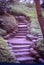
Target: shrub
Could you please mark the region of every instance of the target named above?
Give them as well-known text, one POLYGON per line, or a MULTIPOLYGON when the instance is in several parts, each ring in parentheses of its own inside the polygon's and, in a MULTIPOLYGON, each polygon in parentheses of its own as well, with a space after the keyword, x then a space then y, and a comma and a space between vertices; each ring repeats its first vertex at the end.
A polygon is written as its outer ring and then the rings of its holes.
POLYGON ((9 62, 10 63, 11 62, 16 63, 15 55, 13 58, 13 55, 10 53, 8 45, 6 41, 0 36, 0 62, 9 62))

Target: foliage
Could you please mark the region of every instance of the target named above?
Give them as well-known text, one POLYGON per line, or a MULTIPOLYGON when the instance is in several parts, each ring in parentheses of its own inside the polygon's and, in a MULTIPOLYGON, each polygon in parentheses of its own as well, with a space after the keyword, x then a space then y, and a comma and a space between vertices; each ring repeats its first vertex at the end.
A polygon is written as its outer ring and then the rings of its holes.
POLYGON ((11 63, 12 62, 16 63, 16 59, 14 59, 13 55, 10 53, 7 41, 5 40, 0 36, 0 62, 7 62, 11 63))
POLYGON ((31 22, 31 28, 30 32, 31 30, 31 33, 39 35, 39 34, 42 35, 41 28, 37 18, 31 18, 31 21, 33 20, 33 22, 31 22))
POLYGON ((35 6, 30 8, 31 7, 27 7, 26 4, 22 3, 19 3, 19 5, 14 5, 16 6, 10 5, 11 9, 11 11, 17 12, 18 13, 22 13, 29 17, 31 21, 31 33, 38 34, 42 34, 41 30, 37 17, 36 9, 35 6))
POLYGON ((6 35, 7 32, 5 32, 7 31, 0 28, 0 34, 1 36, 6 35))
POLYGON ((16 6, 11 5, 8 7, 11 7, 11 11, 17 12, 18 13, 22 13, 26 15, 27 16, 31 17, 31 16, 35 17, 36 16, 36 12, 35 8, 30 8, 22 4, 18 4, 20 5, 14 5, 16 6), (32 13, 32 11, 33 11, 33 12, 32 13))
POLYGON ((39 39, 36 43, 38 50, 40 53, 41 54, 43 55, 42 58, 44 55, 44 39, 40 38, 42 39, 39 39))

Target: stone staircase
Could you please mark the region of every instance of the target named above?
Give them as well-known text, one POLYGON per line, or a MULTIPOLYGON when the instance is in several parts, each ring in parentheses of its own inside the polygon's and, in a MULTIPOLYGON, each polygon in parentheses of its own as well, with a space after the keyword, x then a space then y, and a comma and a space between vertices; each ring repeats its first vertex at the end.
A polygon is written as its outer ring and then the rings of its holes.
POLYGON ((26 37, 27 31, 28 30, 27 27, 27 23, 21 22, 19 23, 18 24, 18 31, 16 32, 16 36, 14 36, 18 38, 22 38, 26 37))
MULTIPOLYGON (((15 36, 13 37, 15 38, 9 39, 8 38, 8 42, 9 48, 11 52, 12 54, 13 52, 13 56, 16 56, 16 60, 22 63, 34 63, 41 62, 39 59, 40 59, 40 55, 38 53, 34 48, 34 43, 29 39, 30 40, 26 39, 26 36, 28 32, 28 22, 23 22, 25 21, 21 22, 18 22, 18 29, 15 36)), ((43 62, 44 62, 43 60, 42 63, 43 62)))

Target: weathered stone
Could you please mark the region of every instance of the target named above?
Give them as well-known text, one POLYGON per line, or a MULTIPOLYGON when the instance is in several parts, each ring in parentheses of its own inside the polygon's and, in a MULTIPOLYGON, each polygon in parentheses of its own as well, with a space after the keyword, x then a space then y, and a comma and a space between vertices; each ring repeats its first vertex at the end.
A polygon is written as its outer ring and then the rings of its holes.
POLYGON ((6 13, 3 17, 3 23, 2 21, 3 25, 3 28, 8 32, 12 32, 13 30, 16 31, 17 27, 17 22, 14 16, 7 14, 6 13))
POLYGON ((41 58, 39 58, 39 61, 42 63, 44 63, 44 60, 41 58))

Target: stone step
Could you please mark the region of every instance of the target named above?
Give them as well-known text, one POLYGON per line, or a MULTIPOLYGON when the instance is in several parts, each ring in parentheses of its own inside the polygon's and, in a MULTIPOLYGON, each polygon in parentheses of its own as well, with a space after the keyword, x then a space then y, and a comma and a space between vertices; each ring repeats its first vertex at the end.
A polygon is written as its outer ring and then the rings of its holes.
POLYGON ((16 48, 25 48, 26 46, 26 48, 31 46, 29 45, 16 45, 11 47, 16 48))
POLYGON ((21 32, 19 31, 15 33, 18 34, 26 34, 28 32, 23 33, 25 32, 21 32))
POLYGON ((23 31, 25 31, 29 29, 27 28, 18 28, 18 30, 23 31))
POLYGON ((27 18, 24 16, 20 16, 18 17, 22 20, 25 20, 27 18))
POLYGON ((28 47, 28 49, 23 48, 25 49, 22 48, 20 49, 11 50, 11 52, 25 52, 30 51, 28 47))
POLYGON ((18 23, 18 25, 27 25, 27 23, 18 23))
POLYGON ((15 33, 27 33, 29 31, 18 31, 15 33))
POLYGON ((27 33, 16 33, 17 36, 26 36, 27 33))
POLYGON ((28 56, 32 57, 30 52, 29 54, 28 54, 16 55, 16 58, 26 57, 30 57, 28 56))
POLYGON ((37 50, 36 52, 33 48, 32 50, 30 45, 29 47, 25 47, 21 48, 21 47, 18 48, 12 47, 11 51, 18 52, 24 52, 27 51, 32 53, 30 54, 37 54, 37 50))
POLYGON ((25 23, 18 23, 18 25, 26 25, 27 27, 27 24, 25 23))
POLYGON ((18 61, 22 61, 31 60, 31 61, 36 59, 32 57, 20 57, 22 58, 17 58, 18 61))
POLYGON ((18 28, 18 31, 27 31, 29 29, 25 28, 18 28))
POLYGON ((26 27, 27 29, 27 25, 18 25, 18 27, 24 27, 22 28, 26 27))
POLYGON ((25 36, 29 39, 34 40, 32 39, 36 40, 39 38, 36 36, 30 35, 32 34, 28 34, 25 36))
POLYGON ((12 50, 16 50, 15 49, 17 50, 18 49, 27 49, 31 48, 31 46, 29 47, 12 47, 12 50))
POLYGON ((10 44, 10 43, 14 45, 18 44, 19 46, 19 44, 22 45, 29 45, 27 44, 32 45, 33 43, 33 42, 25 39, 23 38, 13 38, 8 40, 8 44, 10 44))
POLYGON ((23 55, 27 55, 31 53, 29 52, 15 52, 15 54, 16 56, 21 55, 22 56, 23 55))
POLYGON ((26 38, 26 36, 17 36, 16 34, 15 38, 26 38))
POLYGON ((19 42, 15 43, 14 41, 10 42, 7 43, 11 44, 10 43, 13 45, 19 44, 20 46, 20 44, 23 45, 23 44, 26 45, 24 44, 29 45, 29 44, 32 45, 32 43, 31 42, 27 43, 29 42, 23 42, 25 43, 19 42))

